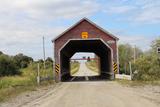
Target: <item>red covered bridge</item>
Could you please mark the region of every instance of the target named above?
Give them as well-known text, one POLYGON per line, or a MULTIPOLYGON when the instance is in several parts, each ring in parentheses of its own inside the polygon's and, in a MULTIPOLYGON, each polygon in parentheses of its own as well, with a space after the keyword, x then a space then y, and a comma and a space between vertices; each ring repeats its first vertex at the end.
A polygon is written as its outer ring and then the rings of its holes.
POLYGON ((60 81, 64 81, 68 80, 72 78, 70 74, 70 58, 77 52, 92 52, 96 54, 100 59, 100 70, 101 72, 98 78, 109 79, 114 79, 114 73, 118 72, 118 63, 119 65, 118 56, 118 51, 117 42, 119 39, 112 34, 100 27, 86 18, 84 18, 82 19, 74 25, 65 31, 54 39, 52 41, 54 44, 55 65, 55 77, 57 82, 60 81))

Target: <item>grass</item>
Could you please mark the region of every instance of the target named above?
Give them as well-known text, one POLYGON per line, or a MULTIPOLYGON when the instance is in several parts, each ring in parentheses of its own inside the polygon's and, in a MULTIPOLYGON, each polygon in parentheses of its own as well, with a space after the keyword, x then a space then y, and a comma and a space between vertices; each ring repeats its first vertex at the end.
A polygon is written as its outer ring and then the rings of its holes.
POLYGON ((137 86, 151 85, 159 85, 160 87, 160 81, 140 81, 136 80, 132 81, 126 80, 121 80, 117 79, 116 81, 121 84, 127 86, 134 86, 132 87, 137 86))
POLYGON ((96 61, 88 61, 87 63, 86 61, 86 66, 91 70, 97 73, 101 72, 100 71, 98 68, 98 65, 96 61))
POLYGON ((80 66, 79 62, 71 62, 70 68, 71 66, 71 72, 70 70, 72 76, 74 74, 77 72, 78 72, 80 66))
POLYGON ((28 90, 34 90, 36 86, 36 83, 32 81, 32 79, 25 77, 21 76, 23 77, 19 76, 12 76, 10 77, 2 77, 0 80, 0 102, 4 101, 10 98, 11 97, 18 95, 18 94, 28 90))
MULTIPOLYGON (((37 84, 36 80, 37 72, 37 64, 31 64, 33 65, 28 65, 30 66, 24 69, 21 69, 22 73, 21 75, 17 76, 12 76, 0 77, 0 102, 2 102, 8 100, 8 99, 17 95, 23 92, 27 91, 31 91, 36 90, 37 87, 39 87, 37 84)), ((51 66, 49 67, 45 67, 48 68, 44 71, 41 67, 40 74, 43 77, 47 75, 48 76, 54 77, 53 76, 53 71, 51 66)), ((53 83, 53 81, 45 81, 40 84, 42 85, 48 85, 53 83)))
POLYGON ((2 102, 14 97, 23 92, 36 90, 36 86, 32 85, 30 86, 21 86, 11 87, 0 89, 0 102, 2 102))

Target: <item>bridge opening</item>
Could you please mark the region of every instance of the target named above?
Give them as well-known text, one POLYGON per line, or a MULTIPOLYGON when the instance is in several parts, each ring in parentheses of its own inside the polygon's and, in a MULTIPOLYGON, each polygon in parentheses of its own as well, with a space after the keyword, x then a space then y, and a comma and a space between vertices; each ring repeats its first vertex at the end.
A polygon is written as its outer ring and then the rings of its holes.
POLYGON ((70 59, 70 75, 73 77, 86 77, 95 76, 99 76, 100 74, 100 62, 99 58, 96 54, 88 52, 78 52, 74 54, 70 59))
POLYGON ((70 60, 73 55, 78 52, 90 52, 94 53, 99 57, 100 63, 100 75, 96 76, 89 77, 89 80, 96 80, 111 79, 113 78, 112 65, 112 59, 113 57, 112 50, 103 40, 99 39, 81 39, 79 40, 70 40, 61 48, 60 53, 60 67, 61 71, 60 76, 61 81, 71 81, 73 77, 70 73, 70 60))

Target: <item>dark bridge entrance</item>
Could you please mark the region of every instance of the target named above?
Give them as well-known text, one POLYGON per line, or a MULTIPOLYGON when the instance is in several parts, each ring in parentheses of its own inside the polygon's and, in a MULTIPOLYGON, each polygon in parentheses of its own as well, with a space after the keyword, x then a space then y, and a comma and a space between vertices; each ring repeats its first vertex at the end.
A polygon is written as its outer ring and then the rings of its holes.
POLYGON ((70 73, 70 58, 77 52, 92 52, 96 54, 100 59, 100 75, 98 76, 93 77, 93 79, 113 79, 114 77, 114 73, 118 72, 118 67, 117 70, 113 68, 113 63, 118 64, 118 57, 117 42, 118 38, 117 38, 111 34, 99 27, 92 22, 87 19, 84 18, 65 32, 59 36, 55 39, 53 41, 55 44, 55 63, 56 63, 55 67, 56 81, 66 81, 71 80, 72 77, 70 73))
POLYGON ((61 68, 61 80, 63 81, 70 80, 72 78, 69 71, 70 71, 70 61, 69 59, 77 52, 92 52, 96 54, 96 55, 100 57, 100 64, 101 62, 100 68, 100 72, 101 70, 100 76, 94 77, 97 78, 111 78, 112 70, 112 49, 106 44, 101 40, 99 39, 88 39, 90 40, 86 39, 88 40, 69 40, 65 46, 60 50, 60 54, 61 58, 60 56, 61 68))

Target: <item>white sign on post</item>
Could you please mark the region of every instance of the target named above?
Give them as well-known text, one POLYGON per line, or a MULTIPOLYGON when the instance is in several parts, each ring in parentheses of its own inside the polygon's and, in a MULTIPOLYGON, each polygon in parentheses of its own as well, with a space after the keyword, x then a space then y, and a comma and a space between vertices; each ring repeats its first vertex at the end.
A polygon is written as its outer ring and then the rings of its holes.
POLYGON ((116 42, 112 40, 110 40, 106 42, 109 44, 114 44, 116 42))

